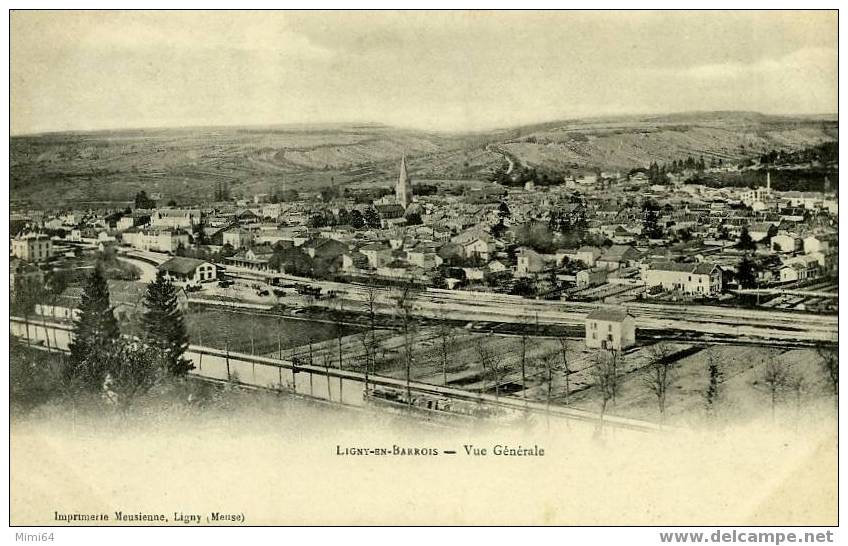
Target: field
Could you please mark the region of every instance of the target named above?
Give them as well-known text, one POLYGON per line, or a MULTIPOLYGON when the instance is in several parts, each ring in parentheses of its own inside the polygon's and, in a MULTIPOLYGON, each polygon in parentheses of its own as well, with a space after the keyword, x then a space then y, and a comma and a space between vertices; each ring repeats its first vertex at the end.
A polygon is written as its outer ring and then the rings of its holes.
MULTIPOLYGON (((672 385, 668 392, 666 420, 671 425, 701 425, 706 418, 705 392, 708 384, 707 360, 711 352, 719 364, 723 375, 716 412, 724 420, 736 421, 771 417, 771 394, 764 381, 765 361, 771 355, 787 366, 791 378, 797 380, 796 385, 787 385, 779 390, 775 407, 775 418, 785 425, 790 425, 802 414, 809 414, 810 409, 830 409, 833 405, 833 396, 815 351, 808 349, 781 350, 749 346, 727 345, 702 349, 677 361, 672 385)), ((615 402, 608 408, 608 412, 619 416, 656 421, 658 417, 657 399, 647 387, 641 373, 628 373, 622 381, 621 391, 615 402)), ((599 411, 600 397, 596 388, 589 388, 572 396, 572 406, 590 411, 599 411)))
MULTIPOLYGON (((305 345, 311 341, 316 343, 337 338, 337 328, 335 324, 248 313, 208 306, 193 306, 185 317, 191 343, 223 349, 228 348, 235 352, 278 355, 278 344, 285 350, 305 345)), ((355 327, 342 326, 342 335, 348 335, 357 331, 355 327)))
POLYGON ((311 190, 330 185, 389 185, 396 176, 399 157, 405 152, 412 180, 481 180, 506 160, 497 150, 503 150, 525 165, 556 170, 627 169, 694 156, 732 160, 758 155, 772 149, 796 150, 837 139, 837 121, 818 118, 781 118, 748 113, 706 113, 656 117, 629 117, 561 121, 497 131, 457 134, 398 129, 375 124, 266 127, 238 127, 132 130, 50 134, 12 137, 10 147, 10 184, 14 202, 26 201, 43 206, 74 204, 127 203, 141 189, 185 204, 211 200, 218 182, 228 182, 233 196, 249 196, 283 189, 311 190))

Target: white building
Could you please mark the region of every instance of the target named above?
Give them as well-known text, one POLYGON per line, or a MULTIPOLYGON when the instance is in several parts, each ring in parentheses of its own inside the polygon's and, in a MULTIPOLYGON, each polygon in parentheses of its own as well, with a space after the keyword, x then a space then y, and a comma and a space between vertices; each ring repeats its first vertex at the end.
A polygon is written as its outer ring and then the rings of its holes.
POLYGON ((240 227, 234 227, 223 232, 223 244, 225 245, 229 244, 233 249, 237 249, 250 246, 254 242, 254 237, 253 233, 240 227))
POLYGON ((167 208, 155 210, 151 216, 151 226, 159 228, 178 228, 189 229, 201 222, 201 211, 198 209, 186 209, 167 208))
POLYGON ((122 238, 123 243, 140 250, 173 253, 181 246, 185 248, 189 246, 190 242, 189 235, 184 231, 168 229, 151 229, 141 230, 133 228, 123 233, 122 238))
POLYGON ((635 319, 626 309, 618 307, 610 308, 598 308, 586 317, 585 328, 585 341, 587 347, 619 350, 635 345, 636 330, 635 319))
POLYGON ((45 234, 29 233, 12 239, 11 244, 11 255, 29 262, 36 262, 49 259, 53 254, 53 248, 51 239, 45 234))
POLYGON ((801 239, 783 232, 771 238, 771 250, 775 252, 788 253, 796 252, 801 246, 801 239))
POLYGON ((159 266, 158 269, 165 272, 165 276, 175 282, 185 282, 189 284, 196 284, 213 281, 217 278, 217 268, 214 264, 202 260, 184 257, 173 257, 159 266))
POLYGON ((722 272, 718 266, 707 263, 686 263, 660 262, 651 265, 643 271, 643 279, 647 287, 660 286, 667 291, 678 291, 689 294, 706 296, 720 294, 722 290, 722 272))

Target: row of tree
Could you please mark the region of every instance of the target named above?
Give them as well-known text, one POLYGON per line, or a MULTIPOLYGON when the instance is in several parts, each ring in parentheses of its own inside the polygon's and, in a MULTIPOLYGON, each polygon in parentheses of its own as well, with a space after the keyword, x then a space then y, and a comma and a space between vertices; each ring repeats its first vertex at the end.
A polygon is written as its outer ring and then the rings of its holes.
POLYGON ((136 397, 147 392, 157 384, 170 378, 182 378, 194 367, 184 355, 188 345, 188 336, 181 311, 178 305, 176 288, 161 272, 147 287, 142 318, 142 331, 140 336, 123 336, 111 304, 107 282, 100 269, 96 268, 88 279, 83 291, 74 323, 70 354, 65 363, 63 375, 68 386, 77 391, 100 394, 123 407, 128 407, 136 397))

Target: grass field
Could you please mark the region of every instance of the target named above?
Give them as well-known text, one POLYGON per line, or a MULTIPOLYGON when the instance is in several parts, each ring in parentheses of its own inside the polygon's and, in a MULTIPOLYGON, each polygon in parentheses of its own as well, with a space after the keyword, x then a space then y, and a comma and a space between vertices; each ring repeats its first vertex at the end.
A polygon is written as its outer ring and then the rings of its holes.
MULTIPOLYGON (((210 306, 193 306, 185 317, 187 327, 192 343, 223 349, 228 348, 235 352, 262 354, 275 353, 280 345, 284 350, 308 344, 333 339, 337 336, 337 328, 335 324, 281 317, 267 316, 210 306)), ((357 332, 356 328, 348 326, 341 326, 342 335, 347 335, 357 332)))

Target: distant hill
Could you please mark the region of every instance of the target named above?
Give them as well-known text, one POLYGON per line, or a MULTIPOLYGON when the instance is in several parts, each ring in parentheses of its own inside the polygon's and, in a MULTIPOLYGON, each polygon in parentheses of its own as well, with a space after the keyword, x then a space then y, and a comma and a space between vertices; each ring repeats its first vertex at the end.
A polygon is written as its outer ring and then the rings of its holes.
POLYGON ((627 169, 694 156, 732 160, 755 156, 773 149, 796 150, 839 138, 835 117, 780 117, 748 112, 699 112, 654 116, 626 116, 558 121, 479 133, 453 134, 400 129, 377 124, 335 124, 253 127, 224 127, 55 133, 11 138, 10 150, 11 198, 49 205, 109 200, 127 200, 142 189, 182 201, 211 199, 217 182, 226 180, 234 194, 266 193, 284 187, 299 189, 314 188, 332 184, 390 184, 395 175, 400 155, 406 153, 412 178, 455 180, 482 179, 505 161, 504 152, 524 165, 554 170, 627 169))

